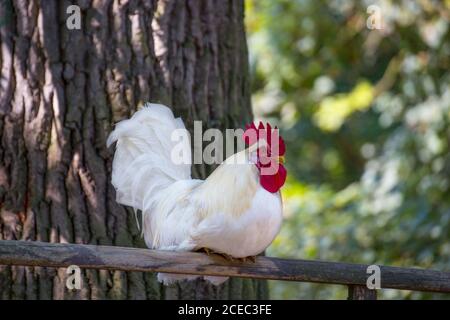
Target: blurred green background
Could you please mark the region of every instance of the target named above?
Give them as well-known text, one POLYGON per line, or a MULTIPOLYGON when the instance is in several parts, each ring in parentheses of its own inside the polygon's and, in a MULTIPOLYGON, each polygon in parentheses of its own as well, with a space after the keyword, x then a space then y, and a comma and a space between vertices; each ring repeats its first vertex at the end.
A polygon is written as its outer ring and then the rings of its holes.
MULTIPOLYGON (((285 221, 281 232, 267 253, 273 256, 429 268, 450 271, 450 32, 450 0, 388 1, 246 0, 246 18, 252 77, 254 116, 279 124, 287 144, 288 181, 283 190, 285 205, 285 221), (368 29, 368 5, 377 5, 380 10, 381 29, 368 29)), ((311 298, 315 299, 346 298, 346 287, 282 282, 271 282, 271 298, 296 299, 311 298)), ((382 289, 378 297, 408 299, 450 298, 448 295, 382 289)))

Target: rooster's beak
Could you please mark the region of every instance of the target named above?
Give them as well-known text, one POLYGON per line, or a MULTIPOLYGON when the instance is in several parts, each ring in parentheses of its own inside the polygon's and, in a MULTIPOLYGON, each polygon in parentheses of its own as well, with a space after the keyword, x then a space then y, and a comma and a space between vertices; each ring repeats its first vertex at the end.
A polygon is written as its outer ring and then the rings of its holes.
POLYGON ((285 163, 285 157, 283 156, 278 156, 278 163, 283 164, 285 163))

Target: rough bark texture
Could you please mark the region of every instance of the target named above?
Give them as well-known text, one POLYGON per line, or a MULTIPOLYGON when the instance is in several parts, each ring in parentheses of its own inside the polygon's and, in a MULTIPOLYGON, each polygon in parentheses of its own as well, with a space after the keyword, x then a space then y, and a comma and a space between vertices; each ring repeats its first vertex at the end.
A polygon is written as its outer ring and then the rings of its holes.
MULTIPOLYGON (((188 127, 192 128, 193 120, 203 120, 206 127, 239 127, 250 118, 249 82, 247 68, 247 52, 243 22, 243 2, 234 0, 145 1, 96 0, 92 1, 8 0, 2 3, 0 27, 0 202, 0 239, 144 247, 130 210, 115 203, 115 192, 109 180, 113 152, 105 147, 105 140, 114 123, 131 115, 145 101, 159 102, 172 106, 176 114, 182 116, 188 127), (66 26, 66 8, 72 4, 80 5, 82 17, 82 30, 68 30, 66 26)), ((265 282, 233 279, 217 289, 200 281, 162 288, 152 275, 136 272, 83 270, 83 290, 70 292, 65 287, 65 269, 0 266, 0 299, 84 299, 257 298, 266 297, 267 291, 265 282)), ((203 178, 209 170, 199 165, 193 174, 203 178)))
POLYGON ((367 288, 366 286, 360 285, 352 285, 348 286, 348 300, 377 300, 377 294, 376 290, 372 290, 367 288))

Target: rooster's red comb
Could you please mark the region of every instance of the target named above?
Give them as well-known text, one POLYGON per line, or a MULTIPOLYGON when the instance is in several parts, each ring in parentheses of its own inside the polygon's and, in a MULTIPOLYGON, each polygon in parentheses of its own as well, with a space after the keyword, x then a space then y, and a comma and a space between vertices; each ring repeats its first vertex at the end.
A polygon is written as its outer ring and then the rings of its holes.
POLYGON ((257 128, 254 123, 248 124, 245 125, 245 130, 243 136, 244 142, 249 146, 254 144, 260 139, 266 140, 268 144, 270 149, 274 149, 274 144, 273 146, 274 141, 278 141, 278 154, 281 156, 285 154, 285 144, 283 138, 279 135, 279 131, 276 126, 273 130, 271 126, 267 121, 266 126, 260 121, 257 128), (273 137, 276 140, 272 141, 273 137))

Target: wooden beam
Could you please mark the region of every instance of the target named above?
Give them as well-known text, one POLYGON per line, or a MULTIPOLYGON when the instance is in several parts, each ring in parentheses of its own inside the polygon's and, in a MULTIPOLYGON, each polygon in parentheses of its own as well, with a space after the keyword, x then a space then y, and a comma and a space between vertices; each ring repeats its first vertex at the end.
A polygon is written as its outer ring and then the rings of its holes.
MULTIPOLYGON (((203 253, 159 251, 135 248, 73 244, 60 244, 26 241, 0 241, 0 264, 7 265, 39 266, 46 267, 66 267, 73 265, 88 269, 104 269, 130 271, 159 272, 187 274, 225 276, 280 280, 364 286, 369 275, 367 270, 368 265, 321 261, 281 259, 258 256, 255 263, 251 262, 228 261, 217 255, 208 256, 203 253)), ((381 272, 381 287, 386 288, 440 292, 450 292, 450 273, 438 271, 410 268, 380 266, 381 272)))

